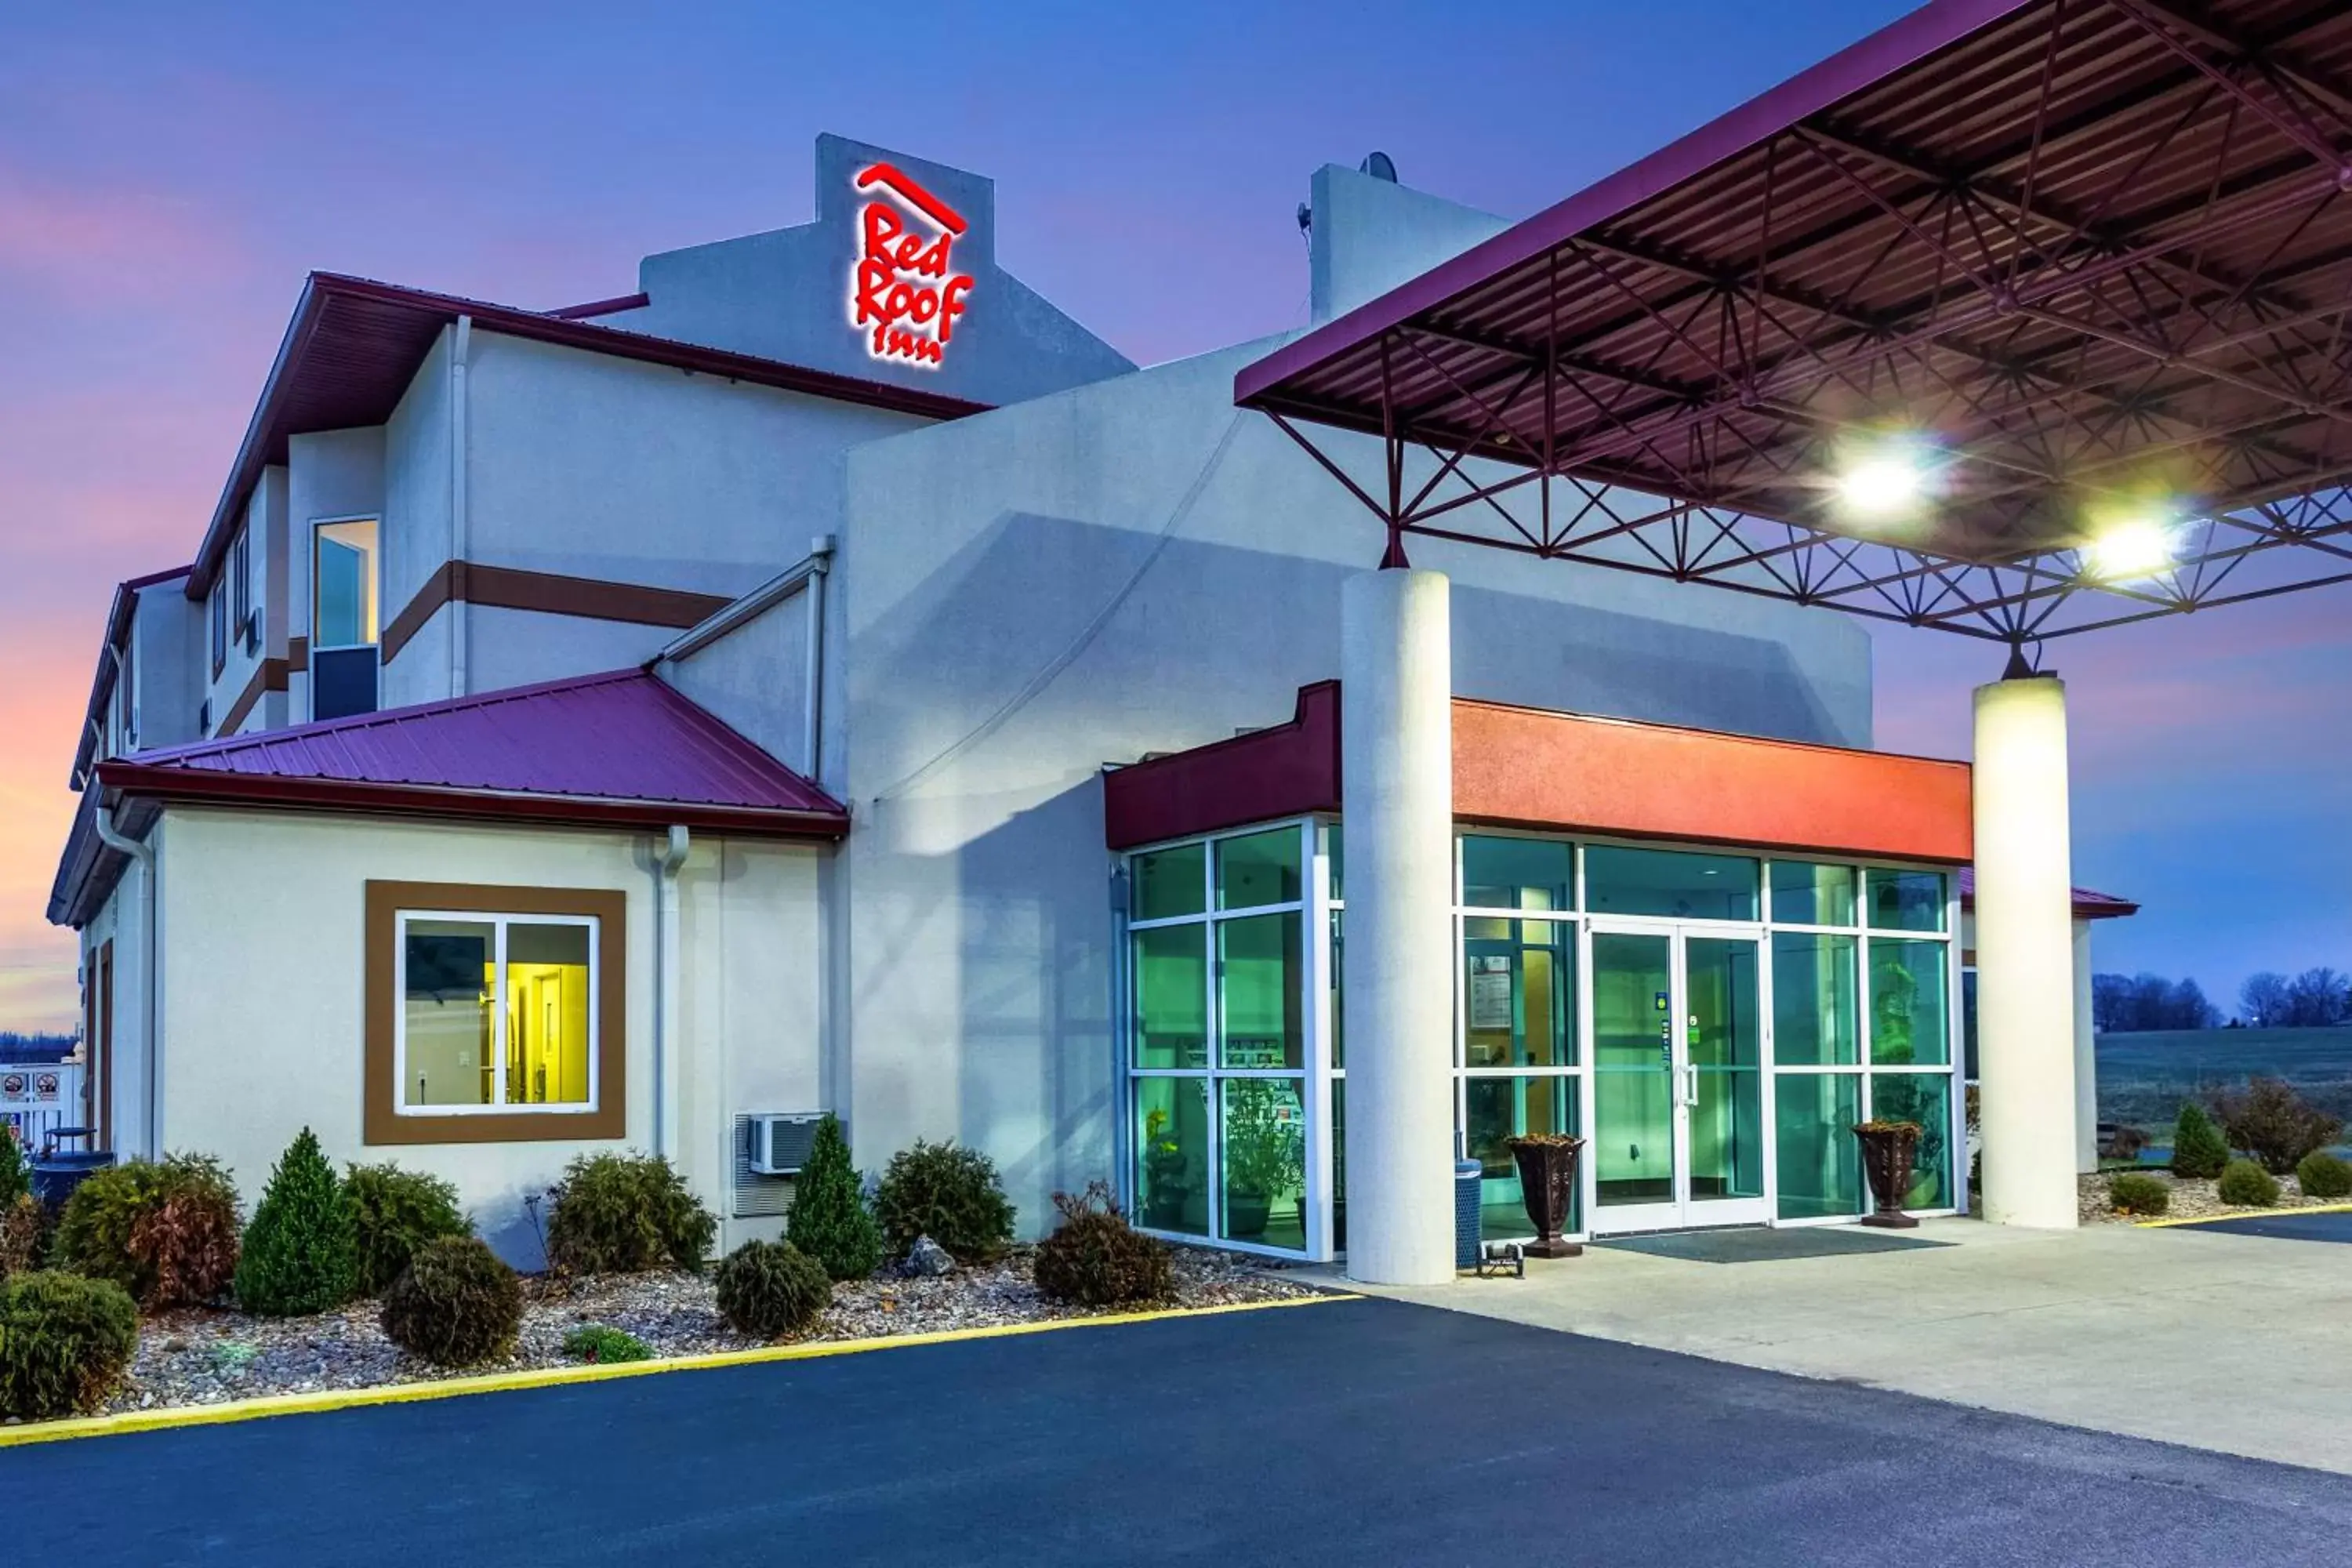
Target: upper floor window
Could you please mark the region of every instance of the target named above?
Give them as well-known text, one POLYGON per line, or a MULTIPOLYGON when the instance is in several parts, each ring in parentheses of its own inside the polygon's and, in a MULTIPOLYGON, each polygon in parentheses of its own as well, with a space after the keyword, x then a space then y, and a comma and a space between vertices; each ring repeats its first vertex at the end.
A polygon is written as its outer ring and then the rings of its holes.
POLYGON ((231 547, 228 570, 231 597, 229 615, 229 631, 234 641, 250 651, 257 642, 258 626, 253 605, 249 534, 240 531, 231 547))
POLYGON ((207 599, 207 619, 210 672, 216 679, 225 668, 227 642, 228 592, 226 581, 215 580, 207 599))
POLYGON ((378 639, 377 570, 377 523, 373 519, 320 523, 315 529, 313 617, 310 640, 313 649, 373 646, 378 639))

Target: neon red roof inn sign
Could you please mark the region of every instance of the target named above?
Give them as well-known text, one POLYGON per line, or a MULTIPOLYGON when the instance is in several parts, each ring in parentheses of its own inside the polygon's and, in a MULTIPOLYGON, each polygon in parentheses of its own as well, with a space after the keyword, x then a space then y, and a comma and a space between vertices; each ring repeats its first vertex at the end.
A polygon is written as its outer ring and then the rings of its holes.
POLYGON ((958 318, 964 313, 973 278, 954 269, 953 245, 969 228, 963 216, 895 165, 878 161, 858 171, 852 183, 860 193, 870 193, 858 213, 859 251, 852 270, 849 304, 852 325, 866 334, 870 357, 924 366, 941 365, 958 318))

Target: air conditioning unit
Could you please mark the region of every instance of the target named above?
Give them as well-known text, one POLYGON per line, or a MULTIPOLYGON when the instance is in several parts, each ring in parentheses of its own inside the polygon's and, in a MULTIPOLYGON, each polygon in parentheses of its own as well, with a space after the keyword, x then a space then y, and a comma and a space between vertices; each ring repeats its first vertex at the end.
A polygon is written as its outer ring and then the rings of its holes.
POLYGON ((752 1173, 782 1177, 797 1174, 804 1165, 824 1112, 806 1112, 753 1114, 747 1118, 748 1163, 752 1173))

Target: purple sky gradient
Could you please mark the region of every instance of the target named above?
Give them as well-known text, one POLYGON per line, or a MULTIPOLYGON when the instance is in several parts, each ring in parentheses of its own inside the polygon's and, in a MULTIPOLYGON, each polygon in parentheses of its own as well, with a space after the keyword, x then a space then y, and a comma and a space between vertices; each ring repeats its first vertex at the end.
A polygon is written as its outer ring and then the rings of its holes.
MULTIPOLYGON (((805 220, 813 136, 828 129, 994 175, 1003 264, 1139 361, 1157 362, 1305 322, 1307 269, 1291 214, 1317 164, 1388 150, 1409 184, 1515 217, 1544 206, 1898 16, 1904 0, 1654 0, 1638 7, 1581 4, 1515 12, 1508 47, 1459 5, 1199 5, 1154 10, 1070 5, 396 6, 16 5, 0 13, 0 645, 12 678, 0 690, 0 1027, 65 1024, 73 1014, 72 941, 41 922, 41 904, 71 805, 64 782, 110 584, 187 559, 201 532, 307 269, 337 269, 537 308, 628 291, 642 253, 805 220)), ((2347 593, 2339 590, 2108 634, 2053 651, 2074 689, 2079 879, 2146 900, 2141 918, 2105 928, 2101 965, 2192 973, 2221 995, 2250 968, 2352 963, 2346 836, 2347 593)), ((1898 633, 1880 638, 1881 744, 1965 755, 1969 686, 1999 673, 1999 652, 1951 637, 1898 633)))

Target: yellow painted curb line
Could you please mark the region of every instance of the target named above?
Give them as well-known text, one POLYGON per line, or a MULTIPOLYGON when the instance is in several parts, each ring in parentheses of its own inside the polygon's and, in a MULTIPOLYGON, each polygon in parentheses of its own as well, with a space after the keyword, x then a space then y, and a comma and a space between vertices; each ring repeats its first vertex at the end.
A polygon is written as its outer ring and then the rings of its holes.
POLYGON ((215 1405, 178 1406, 0 1426, 0 1448, 181 1427, 236 1423, 269 1417, 588 1383, 661 1373, 828 1358, 884 1350, 1041 1333, 1059 1330, 1111 1326, 1308 1306, 1364 1299, 1359 1294, 1333 1292, 1270 1300, 1065 1318, 1041 1321, 833 1342, 814 1342, 624 1363, 569 1365, 377 1386, 265 1396, 215 1405))
POLYGON ((2252 1209, 2221 1215, 2133 1222, 2137 1228, 2167 1228, 2263 1217, 2289 1217, 2303 1215, 2352 1213, 2352 1203, 2300 1205, 2291 1208, 2252 1209))

